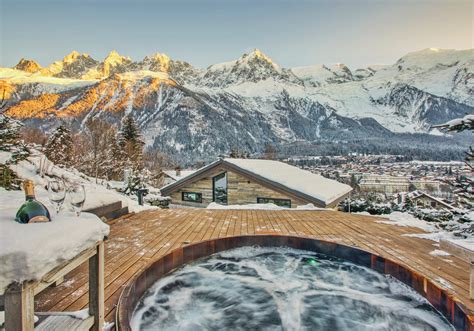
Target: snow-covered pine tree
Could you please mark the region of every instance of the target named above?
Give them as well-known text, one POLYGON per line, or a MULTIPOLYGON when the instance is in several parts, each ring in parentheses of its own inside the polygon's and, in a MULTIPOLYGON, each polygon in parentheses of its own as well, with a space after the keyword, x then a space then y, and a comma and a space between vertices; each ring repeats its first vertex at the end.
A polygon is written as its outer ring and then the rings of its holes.
POLYGON ((49 160, 58 165, 68 166, 72 166, 73 156, 73 143, 71 131, 62 123, 58 128, 56 128, 50 136, 46 144, 45 149, 45 154, 49 160))
POLYGON ((30 154, 29 150, 20 138, 20 129, 22 128, 23 124, 19 121, 2 114, 0 114, 0 150, 3 151, 11 152, 12 156, 9 162, 10 163, 14 164, 22 160, 27 158, 30 154))
MULTIPOLYGON (((458 199, 460 204, 467 206, 471 208, 474 206, 474 151, 471 146, 467 152, 466 151, 465 163, 471 171, 470 176, 458 176, 455 181, 449 182, 447 183, 455 188, 454 191, 458 199)), ((434 126, 433 127, 446 131, 453 132, 461 132, 466 130, 474 132, 474 114, 471 114, 464 117, 451 120, 446 123, 434 126)))
POLYGON ((20 122, 2 114, 0 117, 0 150, 5 151, 10 151, 11 149, 19 139, 20 135, 20 130, 22 126, 20 122))
POLYGON ((136 169, 141 169, 143 165, 143 151, 144 143, 138 126, 133 118, 131 113, 123 118, 120 131, 118 137, 118 144, 123 152, 126 159, 127 164, 136 169))
POLYGON ((129 114, 122 119, 121 128, 118 135, 117 145, 113 153, 115 157, 115 162, 120 164, 120 167, 116 167, 123 173, 124 169, 129 168, 132 170, 132 174, 129 187, 126 189, 125 193, 130 194, 135 194, 137 189, 144 187, 143 164, 143 151, 144 143, 139 128, 131 114, 129 114))
POLYGON ((234 145, 231 149, 231 150, 229 154, 229 158, 238 158, 239 152, 238 150, 234 145))
POLYGON ((20 130, 23 125, 20 121, 14 119, 4 114, 7 103, 5 99, 6 92, 4 89, 0 104, 0 151, 10 152, 11 156, 7 161, 0 165, 0 186, 1 186, 7 189, 19 189, 20 181, 19 179, 10 167, 11 164, 15 164, 22 160, 26 159, 30 155, 30 151, 20 138, 20 130))

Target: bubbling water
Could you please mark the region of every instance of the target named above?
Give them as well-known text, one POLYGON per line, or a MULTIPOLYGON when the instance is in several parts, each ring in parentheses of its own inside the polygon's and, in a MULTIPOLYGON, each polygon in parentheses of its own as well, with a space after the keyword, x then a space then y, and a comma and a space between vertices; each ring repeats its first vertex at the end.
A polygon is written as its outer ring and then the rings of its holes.
POLYGON ((368 268, 324 255, 306 251, 284 248, 243 247, 216 254, 185 266, 156 282, 144 295, 135 309, 131 322, 133 330, 451 330, 455 329, 425 299, 413 290, 392 277, 383 275, 368 268))

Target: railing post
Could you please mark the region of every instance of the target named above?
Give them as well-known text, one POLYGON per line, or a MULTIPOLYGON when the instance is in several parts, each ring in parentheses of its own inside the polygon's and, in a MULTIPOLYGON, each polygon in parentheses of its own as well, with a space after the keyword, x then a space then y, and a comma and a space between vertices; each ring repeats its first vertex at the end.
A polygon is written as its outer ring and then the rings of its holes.
POLYGON ((470 279, 469 296, 471 300, 474 300, 474 261, 471 261, 470 264, 470 279))
POLYGON ((5 314, 5 331, 34 331, 34 293, 33 288, 27 281, 22 283, 12 283, 7 289, 4 296, 5 314))
POLYGON ((94 316, 94 324, 91 330, 98 331, 103 329, 104 319, 104 243, 102 240, 97 246, 97 253, 89 259, 89 315, 94 316))

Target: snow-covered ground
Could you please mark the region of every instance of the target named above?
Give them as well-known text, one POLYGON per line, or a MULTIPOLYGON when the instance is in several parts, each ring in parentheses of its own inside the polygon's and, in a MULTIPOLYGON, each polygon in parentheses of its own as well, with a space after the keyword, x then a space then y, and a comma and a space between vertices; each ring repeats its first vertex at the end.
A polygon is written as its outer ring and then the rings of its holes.
MULTIPOLYGON (((43 202, 48 202, 48 196, 45 188, 49 179, 52 177, 62 178, 68 183, 78 183, 83 184, 86 192, 86 199, 83 209, 86 210, 98 207, 119 201, 121 201, 123 207, 128 206, 130 212, 136 212, 157 207, 149 206, 150 205, 140 206, 137 201, 110 188, 119 184, 111 181, 112 185, 105 181, 99 180, 98 181, 85 175, 74 169, 66 169, 56 166, 45 158, 43 154, 33 149, 32 154, 27 160, 21 161, 18 164, 9 166, 21 179, 30 179, 34 181, 36 197, 43 202)), ((5 163, 12 155, 8 152, 0 151, 0 163, 5 163)))
MULTIPOLYGON (((438 243, 442 240, 447 240, 474 252, 474 237, 471 235, 466 238, 460 238, 455 236, 450 232, 435 226, 435 223, 431 223, 417 218, 406 212, 393 212, 387 215, 371 215, 366 212, 356 213, 381 218, 386 218, 386 221, 376 221, 380 223, 406 227, 415 227, 423 230, 427 233, 419 233, 407 234, 404 236, 414 237, 431 240, 438 243)), ((441 254, 436 254, 432 252, 434 256, 441 254)), ((474 212, 469 213, 473 215, 474 217, 474 212)))

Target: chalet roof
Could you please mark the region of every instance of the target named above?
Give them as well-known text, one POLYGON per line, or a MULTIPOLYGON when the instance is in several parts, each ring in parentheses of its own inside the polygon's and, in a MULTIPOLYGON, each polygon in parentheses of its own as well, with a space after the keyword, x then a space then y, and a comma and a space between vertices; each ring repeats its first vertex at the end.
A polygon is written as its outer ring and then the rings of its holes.
POLYGON ((348 185, 344 184, 334 180, 328 179, 322 176, 279 161, 255 159, 236 159, 226 158, 214 162, 198 170, 194 173, 174 183, 167 185, 161 189, 163 195, 167 195, 177 190, 186 183, 199 179, 201 175, 218 166, 222 166, 235 171, 246 176, 259 180, 270 186, 283 190, 307 200, 326 206, 350 193, 353 189, 348 185))
POLYGON ((454 209, 455 207, 447 203, 440 199, 430 195, 424 191, 418 190, 410 193, 409 192, 409 196, 413 199, 417 199, 423 196, 425 196, 434 201, 435 201, 449 209, 454 209))
POLYGON ((176 173, 176 170, 163 170, 163 174, 164 173, 169 177, 176 181, 177 181, 190 175, 197 171, 195 170, 182 170, 181 169, 179 177, 176 173))

